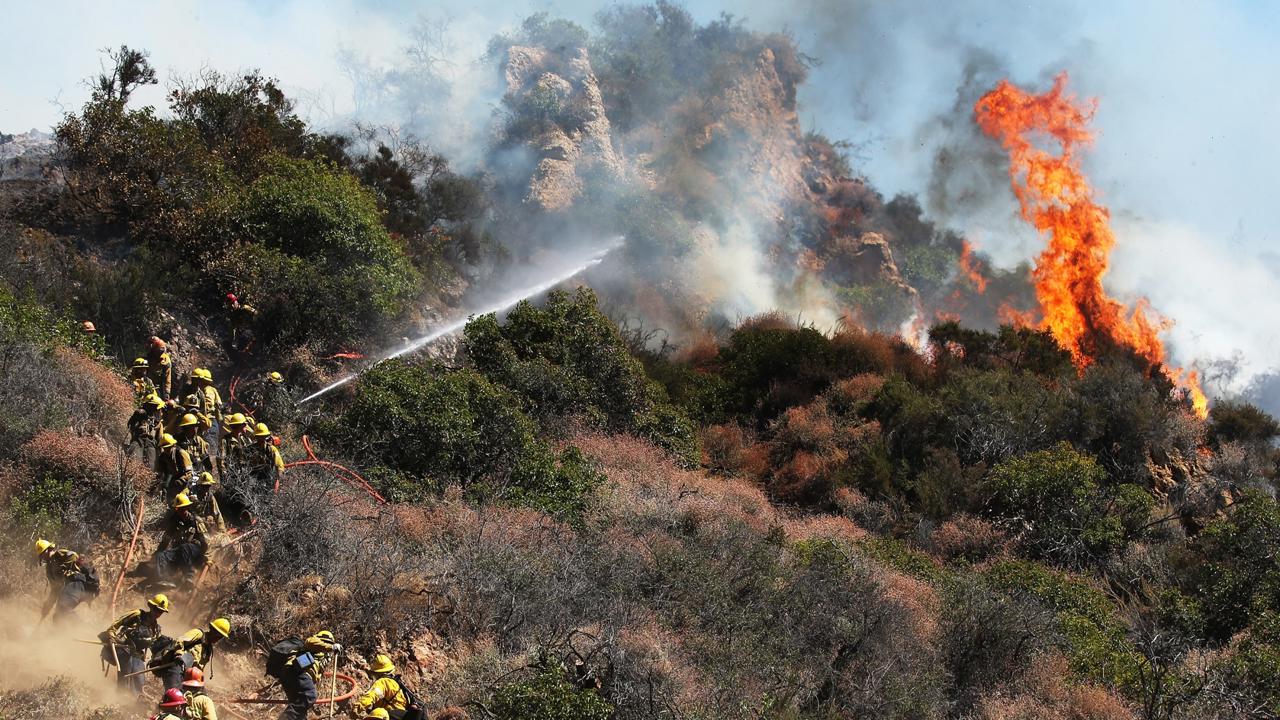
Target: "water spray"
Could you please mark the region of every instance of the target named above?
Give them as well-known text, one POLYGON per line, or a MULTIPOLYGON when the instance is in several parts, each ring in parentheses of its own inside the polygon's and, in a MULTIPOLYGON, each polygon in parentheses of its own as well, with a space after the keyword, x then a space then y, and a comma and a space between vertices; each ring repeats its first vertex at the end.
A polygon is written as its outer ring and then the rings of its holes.
POLYGON ((625 239, 618 236, 606 246, 584 260, 552 277, 503 297, 456 320, 450 322, 414 340, 409 341, 401 347, 377 360, 361 371, 347 375, 325 387, 300 400, 299 404, 306 403, 350 382, 377 365, 419 350, 433 342, 463 329, 473 316, 501 312, 510 308, 522 301, 542 294, 603 261, 608 254, 622 245, 625 239))

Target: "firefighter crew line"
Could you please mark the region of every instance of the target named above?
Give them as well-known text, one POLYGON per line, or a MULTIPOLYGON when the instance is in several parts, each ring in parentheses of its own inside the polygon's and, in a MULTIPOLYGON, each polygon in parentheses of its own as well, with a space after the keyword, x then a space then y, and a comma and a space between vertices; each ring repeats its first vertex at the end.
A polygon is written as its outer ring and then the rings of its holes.
MULTIPOLYGON (((184 389, 175 394, 173 357, 165 340, 152 336, 145 355, 134 360, 129 370, 136 406, 127 423, 129 438, 126 453, 153 467, 167 506, 162 538, 153 557, 128 574, 165 587, 192 586, 195 574, 208 562, 209 534, 228 530, 221 504, 236 499, 220 492, 223 481, 248 479, 249 492, 268 492, 279 483, 285 464, 269 425, 241 412, 230 412, 207 368, 193 368, 184 389)), ((164 690, 152 720, 217 720, 217 708, 205 687, 217 646, 233 634, 231 620, 219 616, 174 638, 163 634, 160 620, 174 609, 171 599, 163 592, 156 592, 140 608, 124 614, 98 635, 103 664, 116 669, 118 686, 142 698, 147 675, 157 677, 164 690)), ((270 647, 265 672, 278 682, 287 698, 284 720, 303 720, 317 703, 321 678, 344 650, 331 631, 322 629, 305 638, 289 638, 270 647)), ((49 593, 41 608, 41 622, 52 613, 54 623, 63 621, 101 592, 98 575, 91 563, 79 553, 39 538, 34 545, 35 562, 44 568, 49 593)), ((353 706, 353 716, 370 720, 423 720, 422 703, 399 677, 389 656, 379 654, 369 666, 374 681, 353 706)), ((281 373, 271 371, 256 383, 257 401, 277 412, 291 401, 281 373)), ((231 342, 239 352, 253 340, 243 327, 257 312, 229 294, 228 301, 237 332, 231 342)))

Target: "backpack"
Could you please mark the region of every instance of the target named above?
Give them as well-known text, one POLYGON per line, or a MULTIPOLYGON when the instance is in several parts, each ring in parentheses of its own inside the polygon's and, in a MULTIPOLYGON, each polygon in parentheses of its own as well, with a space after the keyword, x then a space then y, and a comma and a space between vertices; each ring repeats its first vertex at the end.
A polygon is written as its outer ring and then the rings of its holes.
POLYGON ((84 585, 86 591, 96 597, 100 592, 100 579, 96 569, 90 566, 81 566, 78 580, 84 585))
POLYGON ((301 637, 290 637, 275 643, 269 650, 265 670, 265 674, 279 680, 284 678, 286 667, 289 661, 303 651, 305 643, 301 637))
POLYGON ((397 675, 392 677, 400 688, 401 692, 405 695, 406 703, 405 713, 400 720, 425 720, 425 712, 422 704, 419 698, 406 684, 400 676, 397 675))

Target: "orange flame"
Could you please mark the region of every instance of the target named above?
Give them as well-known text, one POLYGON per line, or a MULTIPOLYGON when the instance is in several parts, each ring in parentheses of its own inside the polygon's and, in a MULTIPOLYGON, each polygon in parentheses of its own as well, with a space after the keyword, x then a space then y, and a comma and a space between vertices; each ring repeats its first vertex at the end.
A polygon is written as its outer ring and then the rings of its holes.
POLYGON ((961 273, 970 280, 979 295, 984 294, 987 288, 987 280, 982 274, 973 253, 973 247, 967 240, 963 240, 961 251, 958 262, 961 273))
MULTIPOLYGON (((1077 367, 1084 369, 1108 346, 1129 348, 1153 367, 1165 368, 1165 351, 1158 334, 1171 324, 1152 310, 1144 299, 1130 309, 1107 294, 1102 283, 1116 239, 1110 227, 1108 209, 1094 201, 1093 190, 1080 167, 1077 151, 1091 142, 1094 134, 1087 128, 1096 110, 1096 102, 1077 103, 1075 97, 1064 93, 1068 75, 1058 74, 1050 91, 1040 95, 1030 94, 1003 80, 975 104, 976 121, 987 135, 999 141, 1009 154, 1011 183, 1024 219, 1048 236, 1048 244, 1037 260, 1033 275, 1045 327, 1070 352, 1077 367), (1060 152, 1055 154, 1035 145, 1055 141, 1060 152)), ((1186 389, 1197 415, 1207 417, 1207 403, 1195 373, 1166 368, 1166 375, 1186 389)))

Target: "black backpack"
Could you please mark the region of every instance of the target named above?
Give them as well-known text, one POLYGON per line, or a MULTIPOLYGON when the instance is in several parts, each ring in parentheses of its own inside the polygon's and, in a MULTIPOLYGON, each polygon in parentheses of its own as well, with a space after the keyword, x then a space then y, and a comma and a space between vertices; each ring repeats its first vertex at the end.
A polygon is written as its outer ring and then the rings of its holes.
POLYGON ((276 643, 269 649, 265 671, 267 675, 279 680, 284 679, 286 667, 289 661, 303 651, 305 644, 304 639, 297 637, 290 637, 276 643))
POLYGON ((406 684, 400 676, 391 676, 396 682, 405 696, 406 700, 406 709, 404 715, 400 720, 425 720, 425 710, 419 698, 406 684))
POLYGON ((79 578, 87 591, 96 597, 100 592, 100 579, 96 569, 90 566, 81 566, 79 574, 79 578))

